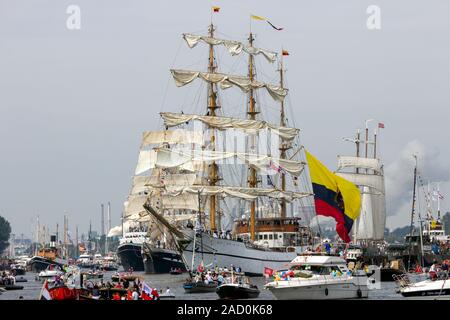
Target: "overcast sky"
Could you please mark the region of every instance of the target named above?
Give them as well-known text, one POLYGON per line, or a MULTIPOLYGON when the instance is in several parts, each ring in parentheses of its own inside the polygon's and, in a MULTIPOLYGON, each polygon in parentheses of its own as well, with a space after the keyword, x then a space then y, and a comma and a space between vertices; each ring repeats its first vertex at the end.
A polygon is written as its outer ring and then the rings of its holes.
POLYGON ((158 129, 160 110, 178 111, 184 100, 186 91, 179 93, 170 77, 169 68, 187 64, 190 57, 207 57, 199 46, 193 54, 181 40, 182 32, 205 32, 210 19, 210 5, 218 5, 222 10, 213 16, 222 37, 244 40, 249 31, 249 13, 262 16, 285 29, 277 32, 264 23, 252 22, 260 47, 277 50, 284 46, 291 54, 286 60, 290 104, 294 114, 294 122, 302 131, 302 143, 331 169, 336 168, 336 154, 354 154, 354 146, 342 141, 342 137, 353 135, 356 129, 364 127, 364 120, 372 118, 386 125, 380 136, 379 152, 385 164, 387 179, 388 228, 409 224, 413 164, 411 154, 419 152, 419 167, 424 180, 439 181, 444 195, 443 210, 449 209, 450 181, 448 136, 450 115, 450 18, 450 2, 445 0, 399 0, 245 1, 232 0, 222 1, 71 0, 0 0, 0 214, 11 222, 14 233, 31 235, 37 215, 54 230, 57 221, 62 226, 64 210, 69 214, 71 230, 76 225, 86 233, 91 218, 95 230, 100 226, 100 203, 112 202, 113 225, 118 224, 124 200, 128 194, 137 156, 142 131, 158 129), (81 10, 81 30, 69 30, 66 25, 68 5, 78 5, 81 10), (381 30, 369 30, 366 24, 370 4, 381 8, 381 30))

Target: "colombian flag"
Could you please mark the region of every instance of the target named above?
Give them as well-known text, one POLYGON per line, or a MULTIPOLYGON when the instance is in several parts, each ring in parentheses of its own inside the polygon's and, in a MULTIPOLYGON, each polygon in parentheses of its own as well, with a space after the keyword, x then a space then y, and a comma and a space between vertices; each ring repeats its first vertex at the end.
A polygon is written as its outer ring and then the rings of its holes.
POLYGON ((325 167, 322 163, 312 156, 309 152, 305 151, 313 189, 315 205, 317 214, 325 216, 332 217, 336 220, 336 230, 341 239, 346 242, 350 242, 351 240, 349 235, 354 221, 360 214, 361 198, 359 189, 352 183, 336 175, 325 167))

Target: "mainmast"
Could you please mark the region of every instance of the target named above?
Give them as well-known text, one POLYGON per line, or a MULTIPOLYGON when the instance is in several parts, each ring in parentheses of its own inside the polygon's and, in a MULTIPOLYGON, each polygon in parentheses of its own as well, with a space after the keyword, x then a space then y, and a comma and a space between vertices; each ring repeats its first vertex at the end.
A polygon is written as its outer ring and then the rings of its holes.
MULTIPOLYGON (((217 105, 216 96, 216 92, 214 89, 214 84, 211 82, 208 87, 208 116, 216 116, 216 109, 220 107, 217 105)), ((211 231, 217 231, 216 220, 216 214, 217 210, 216 205, 216 195, 210 195, 210 227, 211 231)), ((215 186, 218 181, 218 170, 216 162, 212 162, 209 167, 209 171, 208 178, 210 186, 215 186)), ((213 44, 209 44, 209 55, 208 72, 212 73, 216 73, 216 67, 214 61, 214 48, 213 44)), ((212 148, 211 150, 215 152, 215 130, 212 128, 210 138, 210 144, 212 148)), ((214 36, 214 25, 211 23, 209 27, 209 35, 212 39, 214 36)), ((219 223, 219 229, 220 227, 220 222, 219 223)))
MULTIPOLYGON (((290 149, 289 145, 280 138, 280 159, 286 159, 286 150, 290 149)), ((283 57, 283 53, 282 53, 279 67, 280 81, 280 87, 284 89, 284 80, 283 57)), ((280 111, 280 126, 284 127, 286 124, 285 116, 284 99, 280 103, 281 110, 280 111)), ((282 198, 281 203, 281 210, 280 214, 282 218, 286 218, 286 200, 282 198)), ((281 190, 284 191, 286 190, 286 177, 284 172, 281 172, 281 190)))
MULTIPOLYGON (((253 242, 255 239, 256 212, 256 202, 254 199, 251 203, 250 218, 250 237, 253 242)), ((251 87, 249 91, 249 108, 247 113, 250 120, 255 120, 257 112, 255 106, 255 102, 253 88, 251 87)), ((256 170, 250 166, 249 171, 248 183, 249 187, 254 188, 257 186, 257 181, 256 170)), ((249 54, 248 74, 249 78, 252 83, 254 80, 254 62, 253 55, 249 54)), ((253 150, 255 147, 255 136, 252 134, 250 148, 253 150)), ((250 31, 249 38, 249 43, 250 47, 253 47, 253 35, 250 31)))

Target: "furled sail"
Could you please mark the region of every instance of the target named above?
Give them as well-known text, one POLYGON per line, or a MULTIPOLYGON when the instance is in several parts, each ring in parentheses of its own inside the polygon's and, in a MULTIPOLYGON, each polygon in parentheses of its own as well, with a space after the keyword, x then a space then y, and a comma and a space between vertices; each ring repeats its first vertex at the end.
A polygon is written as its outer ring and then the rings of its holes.
POLYGON ((203 144, 203 139, 202 132, 198 131, 189 131, 181 129, 179 129, 172 131, 152 131, 144 132, 142 140, 141 147, 146 146, 153 144, 169 143, 172 144, 192 144, 190 143, 199 144, 203 144))
POLYGON ((246 131, 254 132, 254 131, 268 128, 283 139, 287 141, 292 141, 297 135, 300 129, 272 125, 264 121, 256 120, 239 119, 219 116, 207 116, 201 115, 185 114, 166 112, 162 112, 161 114, 166 126, 171 127, 177 126, 193 120, 198 120, 210 126, 221 130, 228 129, 238 129, 246 131))
MULTIPOLYGON (((154 194, 156 195, 152 195, 152 200, 156 201, 163 205, 164 209, 177 209, 198 210, 198 196, 193 194, 189 194, 167 195, 163 194, 159 195, 154 194)), ((131 195, 128 199, 125 206, 125 213, 124 217, 126 218, 131 216, 145 211, 143 206, 150 196, 147 195, 131 195)))
POLYGON ((198 195, 199 193, 202 195, 214 195, 229 196, 246 200, 252 200, 258 197, 262 197, 263 196, 278 199, 285 199, 289 201, 309 196, 312 194, 307 193, 288 191, 283 191, 279 189, 271 188, 252 188, 240 187, 218 186, 210 186, 204 185, 202 186, 167 186, 163 194, 177 196, 183 194, 191 194, 198 195))
POLYGON ((222 45, 227 48, 227 49, 231 55, 238 55, 244 52, 253 55, 257 55, 261 54, 271 63, 276 61, 277 53, 263 49, 253 47, 243 43, 236 41, 219 39, 206 36, 190 34, 183 34, 184 39, 190 48, 194 47, 201 41, 207 44, 212 45, 222 45))
POLYGON ((300 175, 304 167, 304 163, 297 161, 285 159, 275 158, 265 155, 248 154, 244 153, 228 152, 205 150, 191 150, 187 151, 164 148, 156 148, 152 151, 156 153, 156 158, 152 156, 147 158, 147 162, 142 162, 139 168, 145 171, 155 167, 164 168, 172 168, 177 167, 186 169, 194 166, 195 163, 205 163, 215 161, 228 160, 232 161, 232 158, 236 158, 242 162, 251 166, 258 170, 265 172, 273 170, 275 168, 280 171, 285 171, 290 174, 296 176, 300 175))
POLYGON ((180 70, 170 69, 177 86, 180 87, 188 84, 197 78, 199 78, 205 81, 219 84, 222 89, 227 89, 235 85, 245 92, 247 92, 251 89, 265 88, 272 98, 280 102, 284 100, 284 98, 287 94, 288 90, 277 85, 267 84, 256 81, 251 81, 248 77, 242 76, 224 74, 184 70, 180 70))
POLYGON ((198 161, 194 160, 190 161, 186 161, 185 163, 178 163, 178 165, 166 166, 162 165, 158 165, 157 154, 156 150, 152 149, 153 150, 141 150, 138 159, 138 163, 135 171, 135 175, 139 175, 149 170, 157 167, 157 166, 162 168, 167 167, 167 168, 172 167, 177 167, 181 171, 195 172, 206 171, 205 163, 202 161, 198 161))
POLYGON ((369 158, 350 156, 338 156, 338 171, 345 168, 353 168, 366 169, 373 170, 379 173, 382 167, 381 161, 379 159, 369 158))

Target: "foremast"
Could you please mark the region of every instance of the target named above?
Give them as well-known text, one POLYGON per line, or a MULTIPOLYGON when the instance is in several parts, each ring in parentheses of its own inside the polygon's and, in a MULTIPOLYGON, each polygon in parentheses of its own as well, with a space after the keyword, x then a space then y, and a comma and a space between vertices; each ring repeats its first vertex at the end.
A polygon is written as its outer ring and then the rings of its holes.
MULTIPOLYGON (((213 82, 210 82, 208 88, 208 111, 207 115, 216 116, 216 110, 218 107, 216 97, 217 97, 215 85, 213 82)), ((216 195, 210 195, 210 228, 213 233, 217 230, 216 221, 216 195)), ((208 180, 210 186, 215 186, 219 179, 218 176, 218 168, 215 160, 209 165, 208 180)), ((216 73, 217 66, 215 65, 214 48, 214 44, 209 44, 208 72, 212 74, 216 73)), ((215 147, 216 143, 215 134, 215 130, 210 128, 210 148, 213 152, 217 149, 215 147)), ((209 27, 209 34, 210 38, 214 38, 214 33, 215 29, 213 24, 211 23, 209 27)), ((220 215, 219 216, 219 220, 218 225, 221 229, 220 215)))

